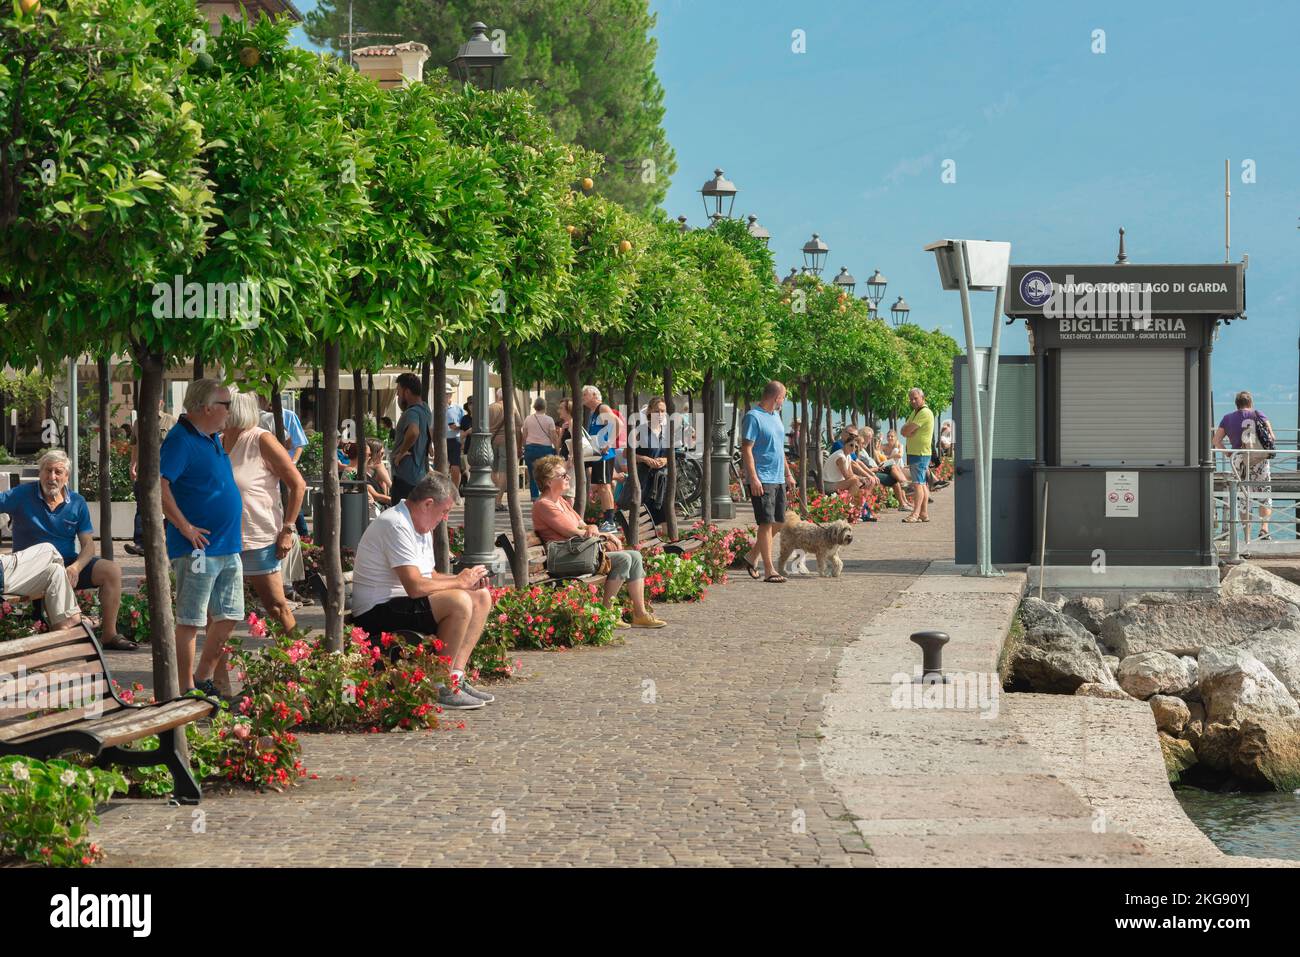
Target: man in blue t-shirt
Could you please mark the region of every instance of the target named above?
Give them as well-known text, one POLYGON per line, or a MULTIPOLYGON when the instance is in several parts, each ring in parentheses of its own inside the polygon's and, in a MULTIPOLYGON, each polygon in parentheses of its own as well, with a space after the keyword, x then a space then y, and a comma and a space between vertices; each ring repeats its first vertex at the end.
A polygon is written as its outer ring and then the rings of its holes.
POLYGON ((390 491, 391 506, 397 505, 423 478, 429 471, 429 442, 432 431, 432 418, 430 410, 425 403, 420 377, 410 372, 404 372, 396 378, 397 399, 402 412, 395 427, 397 444, 392 451, 391 461, 393 468, 392 483, 390 491))
POLYGON ((234 479, 231 463, 218 434, 225 424, 230 404, 230 390, 215 379, 199 379, 191 383, 184 398, 185 412, 163 441, 160 456, 162 508, 167 521, 165 542, 176 580, 176 639, 178 668, 182 694, 195 687, 209 696, 218 693, 213 678, 225 658, 222 650, 236 623, 244 619, 242 553, 242 498, 234 479), (198 629, 207 627, 201 659, 193 664, 198 629))
POLYGON ((774 565, 772 558, 772 542, 777 527, 784 522, 788 487, 793 489, 794 479, 784 456, 785 430, 781 415, 787 391, 780 381, 773 380, 766 385, 760 402, 745 415, 742 426, 742 466, 753 506, 757 527, 756 541, 752 550, 742 558, 752 578, 760 577, 754 562, 761 557, 766 574, 765 582, 783 583, 787 580, 774 565))

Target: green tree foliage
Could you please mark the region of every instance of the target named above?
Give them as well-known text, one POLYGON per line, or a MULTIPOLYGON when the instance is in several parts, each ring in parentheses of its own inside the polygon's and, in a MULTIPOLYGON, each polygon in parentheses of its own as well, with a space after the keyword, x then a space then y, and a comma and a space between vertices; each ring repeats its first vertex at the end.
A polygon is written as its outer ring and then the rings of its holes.
MULTIPOLYGON (((646 0, 356 0, 352 4, 354 29, 393 33, 428 44, 432 52, 428 68, 444 68, 469 35, 469 25, 480 19, 499 35, 509 57, 504 66, 504 85, 528 90, 561 139, 600 153, 604 157, 600 191, 629 210, 647 214, 663 200, 677 164, 663 129, 663 89, 653 69, 657 43, 649 34, 655 22, 646 0)), ((346 51, 349 7, 347 0, 326 0, 306 15, 306 32, 315 41, 346 51)))
POLYGON ((951 404, 954 386, 952 371, 952 361, 962 351, 954 339, 937 330, 925 330, 908 322, 897 328, 896 334, 904 349, 912 375, 911 380, 902 389, 902 400, 896 407, 900 411, 906 408, 906 390, 912 387, 919 387, 924 391, 927 403, 937 414, 951 404))

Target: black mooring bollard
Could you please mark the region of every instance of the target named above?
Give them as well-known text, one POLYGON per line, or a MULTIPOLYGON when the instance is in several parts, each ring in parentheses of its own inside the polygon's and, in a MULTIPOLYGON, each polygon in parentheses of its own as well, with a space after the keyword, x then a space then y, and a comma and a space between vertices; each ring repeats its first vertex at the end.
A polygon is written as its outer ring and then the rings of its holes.
POLYGON ((910 640, 920 646, 923 653, 923 657, 921 681, 946 681, 942 667, 942 648, 950 641, 949 634, 938 631, 922 631, 911 634, 910 640))

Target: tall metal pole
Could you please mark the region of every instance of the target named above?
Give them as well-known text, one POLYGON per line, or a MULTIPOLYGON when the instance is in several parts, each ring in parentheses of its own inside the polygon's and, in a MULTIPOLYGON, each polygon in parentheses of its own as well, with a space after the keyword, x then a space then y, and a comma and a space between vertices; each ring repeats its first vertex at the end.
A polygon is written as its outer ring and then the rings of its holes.
POLYGON ((968 389, 975 445, 976 513, 977 564, 965 574, 976 577, 992 577, 992 570, 989 559, 984 506, 986 485, 983 418, 981 409, 974 327, 971 313, 970 296, 967 280, 969 266, 966 244, 961 240, 958 244, 960 259, 959 267, 956 271, 962 309, 967 349, 968 389))
POLYGON ((460 563, 461 568, 476 565, 492 566, 497 556, 494 541, 496 488, 492 480, 492 463, 493 455, 488 424, 489 412, 489 387, 487 366, 484 360, 475 358, 473 362, 473 402, 471 411, 472 431, 466 457, 471 470, 465 493, 465 544, 460 563))
POLYGON ((724 420, 725 382, 719 377, 715 377, 712 387, 712 435, 710 463, 711 473, 711 514, 714 521, 734 518, 735 512, 730 493, 729 480, 729 467, 730 457, 727 450, 726 424, 724 420))
POLYGON ((981 514, 983 518, 982 546, 988 562, 987 576, 998 576, 1004 574, 994 567, 991 558, 991 545, 992 513, 991 504, 993 445, 995 410, 1002 314, 1005 298, 1005 286, 999 286, 996 291, 992 336, 987 373, 987 408, 983 423, 984 490, 980 505, 981 514))
POLYGON ((79 470, 78 387, 78 356, 70 356, 69 361, 69 402, 68 407, 69 421, 67 430, 70 473, 69 486, 72 491, 79 491, 79 470))

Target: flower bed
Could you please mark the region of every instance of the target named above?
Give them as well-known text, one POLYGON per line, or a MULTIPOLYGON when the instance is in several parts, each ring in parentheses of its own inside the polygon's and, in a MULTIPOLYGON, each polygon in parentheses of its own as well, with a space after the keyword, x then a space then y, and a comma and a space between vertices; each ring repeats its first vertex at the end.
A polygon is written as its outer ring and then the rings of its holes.
POLYGON ((952 481, 954 474, 954 459, 950 456, 942 457, 939 464, 934 470, 935 478, 942 481, 952 481))
POLYGON ((54 866, 88 866, 102 859, 103 851, 89 839, 90 824, 99 822, 95 810, 115 793, 127 791, 127 781, 114 770, 80 768, 62 760, 41 761, 20 756, 0 757, 0 859, 13 858, 54 866))
POLYGON ((706 584, 721 584, 727 581, 726 570, 735 564, 738 556, 750 550, 754 545, 756 533, 755 526, 751 525, 725 530, 715 524, 698 521, 690 527, 684 537, 698 539, 702 544, 692 552, 691 557, 703 567, 707 579, 706 584))
POLYGON ((608 644, 614 639, 615 625, 622 611, 620 604, 606 608, 595 585, 574 582, 561 585, 533 586, 527 589, 505 588, 492 590, 494 606, 488 618, 480 644, 504 649, 515 648, 543 649, 608 644))
POLYGON ((706 586, 711 583, 702 564, 694 558, 665 552, 658 546, 642 549, 646 573, 645 587, 648 600, 667 602, 685 602, 701 600, 707 593, 706 586))
POLYGON ((854 495, 846 491, 835 493, 821 494, 810 492, 805 519, 822 524, 843 520, 853 524, 860 520, 863 497, 861 493, 854 495))

